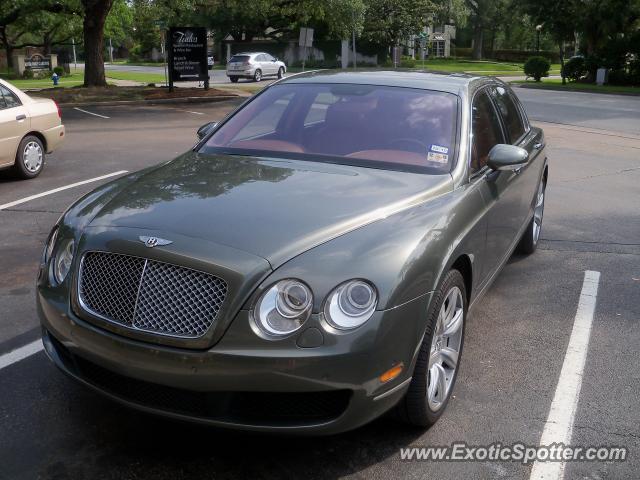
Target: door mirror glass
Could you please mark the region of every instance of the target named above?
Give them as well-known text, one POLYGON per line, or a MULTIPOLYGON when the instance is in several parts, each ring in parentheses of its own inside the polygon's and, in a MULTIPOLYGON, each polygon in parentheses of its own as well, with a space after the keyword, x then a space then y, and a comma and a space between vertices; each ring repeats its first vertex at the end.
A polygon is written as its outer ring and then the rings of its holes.
POLYGON ((528 157, 528 152, 524 149, 513 145, 501 144, 497 144, 490 150, 487 165, 494 170, 515 170, 527 163, 528 157))
POLYGON ((210 122, 203 125, 197 130, 197 134, 198 140, 202 140, 206 135, 214 129, 217 124, 217 122, 210 122))

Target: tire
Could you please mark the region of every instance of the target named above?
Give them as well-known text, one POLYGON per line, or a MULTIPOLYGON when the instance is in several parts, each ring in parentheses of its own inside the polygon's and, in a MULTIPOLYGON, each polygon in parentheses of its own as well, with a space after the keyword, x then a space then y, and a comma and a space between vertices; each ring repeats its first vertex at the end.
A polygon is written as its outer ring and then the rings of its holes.
POLYGON ((544 212, 544 206, 546 187, 546 181, 544 178, 539 184, 536 196, 536 203, 534 209, 534 214, 519 243, 516 249, 518 253, 529 255, 536 251, 539 240, 544 212))
POLYGON ((280 67, 278 71, 277 77, 278 79, 282 79, 284 76, 284 67, 280 67))
POLYGON ((229 77, 230 81, 233 83, 237 83, 239 79, 239 77, 235 76, 231 76, 233 77, 229 77))
POLYGON ((21 178, 26 179, 36 178, 42 171, 44 167, 45 157, 45 149, 42 141, 37 137, 33 135, 27 135, 20 142, 16 156, 16 161, 14 167, 15 174, 21 178))
POLYGON ((254 71, 253 79, 256 83, 257 82, 261 81, 262 77, 262 73, 260 69, 256 69, 255 73, 254 71))
POLYGON ((452 393, 458 373, 464 340, 464 330, 467 313, 467 299, 464 278, 458 270, 450 270, 435 295, 430 311, 426 331, 418 355, 411 382, 407 393, 395 408, 396 418, 415 427, 430 427, 435 424, 445 410, 452 393), (440 314, 445 312, 455 296, 455 304, 453 314, 453 319, 457 318, 457 311, 462 316, 456 321, 450 321, 449 325, 453 327, 458 322, 456 333, 448 337, 443 337, 440 319, 444 317, 440 314), (457 352, 455 365, 452 370, 446 367, 445 356, 440 355, 432 357, 442 359, 429 365, 432 352, 444 352, 449 348, 454 350, 457 345, 457 352), (431 377, 433 379, 432 368, 446 374, 441 377, 444 383, 437 382, 439 387, 434 387, 433 397, 431 397, 430 389, 431 377), (442 394, 440 385, 444 385, 445 394, 442 394), (439 334, 434 341, 434 333, 439 334))

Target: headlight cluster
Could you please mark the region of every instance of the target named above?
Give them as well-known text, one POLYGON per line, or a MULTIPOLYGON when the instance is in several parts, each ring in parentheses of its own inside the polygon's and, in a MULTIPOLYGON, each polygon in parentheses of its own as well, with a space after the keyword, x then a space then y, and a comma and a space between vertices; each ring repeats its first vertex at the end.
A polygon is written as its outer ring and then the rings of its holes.
POLYGON ((45 262, 51 265, 51 269, 54 281, 58 283, 62 283, 70 271, 73 260, 75 244, 74 239, 65 239, 59 242, 58 240, 59 234, 59 228, 56 228, 50 236, 48 243, 45 250, 45 262))
MULTIPOLYGON (((313 304, 313 295, 309 287, 301 281, 292 279, 278 281, 262 294, 254 310, 254 317, 259 327, 268 334, 275 335, 285 335, 298 330, 311 315, 313 304)), ((362 280, 350 280, 336 287, 328 296, 325 302, 323 313, 327 322, 331 327, 341 330, 353 329, 361 325, 371 317, 377 305, 377 293, 373 286, 362 280)))

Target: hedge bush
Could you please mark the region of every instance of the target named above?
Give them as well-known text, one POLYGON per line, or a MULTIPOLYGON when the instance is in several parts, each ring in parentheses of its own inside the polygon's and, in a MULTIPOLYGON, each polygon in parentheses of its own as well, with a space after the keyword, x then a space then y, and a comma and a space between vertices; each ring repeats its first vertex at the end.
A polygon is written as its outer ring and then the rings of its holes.
POLYGON ((533 77, 538 83, 542 77, 549 77, 550 62, 545 57, 539 56, 533 56, 526 61, 524 65, 524 73, 529 77, 533 77))
POLYGON ((562 72, 562 76, 572 81, 579 81, 588 74, 588 70, 587 65, 584 58, 576 56, 569 59, 564 65, 562 72))

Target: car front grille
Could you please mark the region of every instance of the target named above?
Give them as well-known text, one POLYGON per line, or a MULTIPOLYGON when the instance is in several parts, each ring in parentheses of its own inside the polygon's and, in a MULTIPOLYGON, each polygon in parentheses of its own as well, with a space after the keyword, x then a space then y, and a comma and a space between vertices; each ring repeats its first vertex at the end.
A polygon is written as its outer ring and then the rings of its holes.
POLYGON ((225 281, 213 275, 187 268, 144 258, 107 252, 87 252, 81 262, 78 289, 80 304, 89 313, 109 321, 141 331, 186 338, 196 338, 206 333, 215 320, 226 297, 227 285, 225 281))

